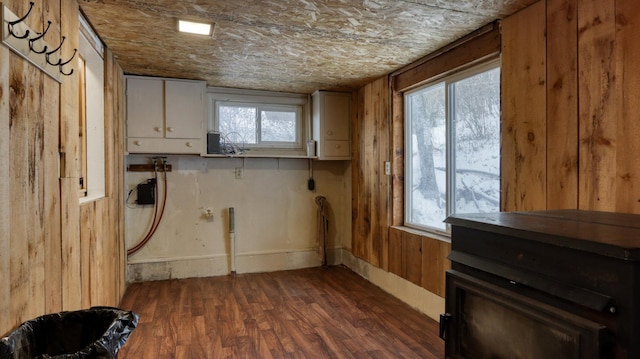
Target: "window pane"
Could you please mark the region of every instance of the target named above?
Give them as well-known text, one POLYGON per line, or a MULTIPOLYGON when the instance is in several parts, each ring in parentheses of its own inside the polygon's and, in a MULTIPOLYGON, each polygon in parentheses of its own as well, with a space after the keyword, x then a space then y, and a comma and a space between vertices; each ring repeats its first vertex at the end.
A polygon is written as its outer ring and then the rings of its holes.
POLYGON ((274 111, 266 111, 261 111, 261 141, 274 142, 296 142, 296 112, 274 111))
POLYGON ((456 169, 453 173, 455 186, 453 211, 456 213, 499 212, 500 191, 500 69, 490 70, 451 84, 452 118, 453 122, 455 147, 453 164, 456 169))
POLYGON ((445 196, 446 190, 446 162, 445 87, 442 83, 409 95, 407 100, 410 126, 411 161, 408 165, 412 171, 408 178, 408 222, 438 229, 445 230, 446 206, 445 196))
POLYGON ((238 145, 247 144, 254 144, 257 142, 256 133, 256 118, 257 110, 253 107, 247 107, 222 105, 218 107, 219 115, 219 131, 230 141, 238 145))

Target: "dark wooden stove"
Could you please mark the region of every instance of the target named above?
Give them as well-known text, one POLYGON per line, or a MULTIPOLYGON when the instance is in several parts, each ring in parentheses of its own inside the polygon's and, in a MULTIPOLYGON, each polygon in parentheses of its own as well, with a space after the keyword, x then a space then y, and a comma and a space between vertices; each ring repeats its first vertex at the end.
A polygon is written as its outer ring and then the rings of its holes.
POLYGON ((446 358, 501 359, 607 358, 612 359, 640 359, 640 215, 571 210, 554 211, 514 212, 452 216, 446 220, 452 225, 452 251, 448 257, 452 262, 452 269, 447 272, 446 313, 441 318, 441 335, 446 341, 446 358))

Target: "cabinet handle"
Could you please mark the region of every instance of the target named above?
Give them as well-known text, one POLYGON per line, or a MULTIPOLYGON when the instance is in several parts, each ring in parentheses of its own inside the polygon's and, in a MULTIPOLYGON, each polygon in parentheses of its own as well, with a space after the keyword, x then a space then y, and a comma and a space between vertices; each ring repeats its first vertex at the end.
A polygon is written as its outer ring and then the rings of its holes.
POLYGON ((186 142, 186 146, 188 147, 192 147, 192 143, 190 142, 186 142))
POLYGON ((331 131, 327 131, 327 135, 329 136, 333 135, 333 132, 331 131))
POLYGON ((134 145, 138 146, 142 145, 142 142, 138 140, 135 140, 134 143, 134 145))
POLYGON ((447 340, 446 333, 447 335, 447 329, 451 321, 452 315, 449 313, 442 313, 444 314, 440 314, 439 336, 442 340, 447 340))
POLYGON ((168 127, 167 130, 169 132, 173 132, 174 130, 174 128, 172 127, 168 127))
POLYGON ((159 127, 154 127, 154 129, 156 132, 160 132, 163 130, 159 127))
POLYGON ((340 149, 341 147, 341 145, 340 144, 336 144, 335 147, 336 149, 340 149))

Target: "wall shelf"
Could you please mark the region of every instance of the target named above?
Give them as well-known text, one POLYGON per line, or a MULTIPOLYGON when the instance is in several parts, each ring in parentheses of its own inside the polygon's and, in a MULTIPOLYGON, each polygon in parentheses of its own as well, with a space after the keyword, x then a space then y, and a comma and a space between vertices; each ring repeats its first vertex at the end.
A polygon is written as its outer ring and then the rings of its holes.
POLYGON ((295 155, 270 154, 245 154, 237 155, 215 154, 201 154, 201 157, 206 158, 274 158, 297 159, 317 159, 317 156, 295 155))

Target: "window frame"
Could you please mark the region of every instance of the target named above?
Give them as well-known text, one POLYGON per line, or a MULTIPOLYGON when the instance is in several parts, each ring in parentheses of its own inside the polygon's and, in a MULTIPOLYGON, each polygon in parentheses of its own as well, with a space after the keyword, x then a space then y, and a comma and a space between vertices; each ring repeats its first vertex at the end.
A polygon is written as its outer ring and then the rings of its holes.
POLYGON ((93 31, 83 16, 79 13, 79 40, 77 65, 79 69, 79 94, 78 123, 79 127, 78 140, 78 157, 79 161, 78 172, 79 181, 78 186, 80 204, 104 198, 106 194, 106 148, 105 109, 105 80, 104 47, 100 39, 93 31))
POLYGON ((255 133, 256 143, 254 144, 244 143, 240 144, 251 149, 270 149, 274 148, 283 149, 302 149, 302 109, 301 105, 270 104, 230 101, 216 100, 214 105, 215 111, 213 122, 214 126, 214 131, 220 132, 220 106, 255 108, 256 112, 255 117, 255 133), (295 141, 268 141, 262 139, 262 122, 261 115, 263 111, 272 111, 291 112, 295 113, 296 118, 295 123, 295 141))
MULTIPOLYGON (((219 132, 219 107, 225 105, 249 107, 256 108, 256 144, 239 143, 238 144, 255 153, 274 151, 280 151, 297 155, 306 154, 305 143, 311 136, 309 132, 309 95, 273 92, 269 91, 234 89, 210 87, 208 91, 208 108, 207 131, 219 132), (263 110, 290 111, 296 112, 296 125, 295 132, 296 140, 292 142, 268 141, 261 141, 261 114, 263 110)), ((221 138, 225 135, 221 133, 221 138)))
POLYGON ((449 224, 445 224, 445 230, 434 227, 409 221, 411 211, 412 199, 410 188, 412 184, 412 150, 413 146, 412 137, 412 127, 409 121, 410 112, 409 99, 410 95, 440 85, 445 85, 445 129, 446 133, 445 142, 445 178, 445 218, 454 213, 455 208, 455 197, 453 192, 455 188, 455 177, 451 175, 451 168, 455 168, 455 153, 454 149, 455 133, 452 129, 453 119, 455 115, 453 107, 452 94, 454 90, 450 85, 460 81, 497 68, 501 69, 501 63, 500 58, 491 58, 491 59, 465 67, 459 70, 423 83, 402 93, 402 99, 405 111, 403 115, 404 129, 404 175, 405 181, 403 193, 404 210, 403 221, 403 226, 447 237, 451 236, 451 228, 449 224))

